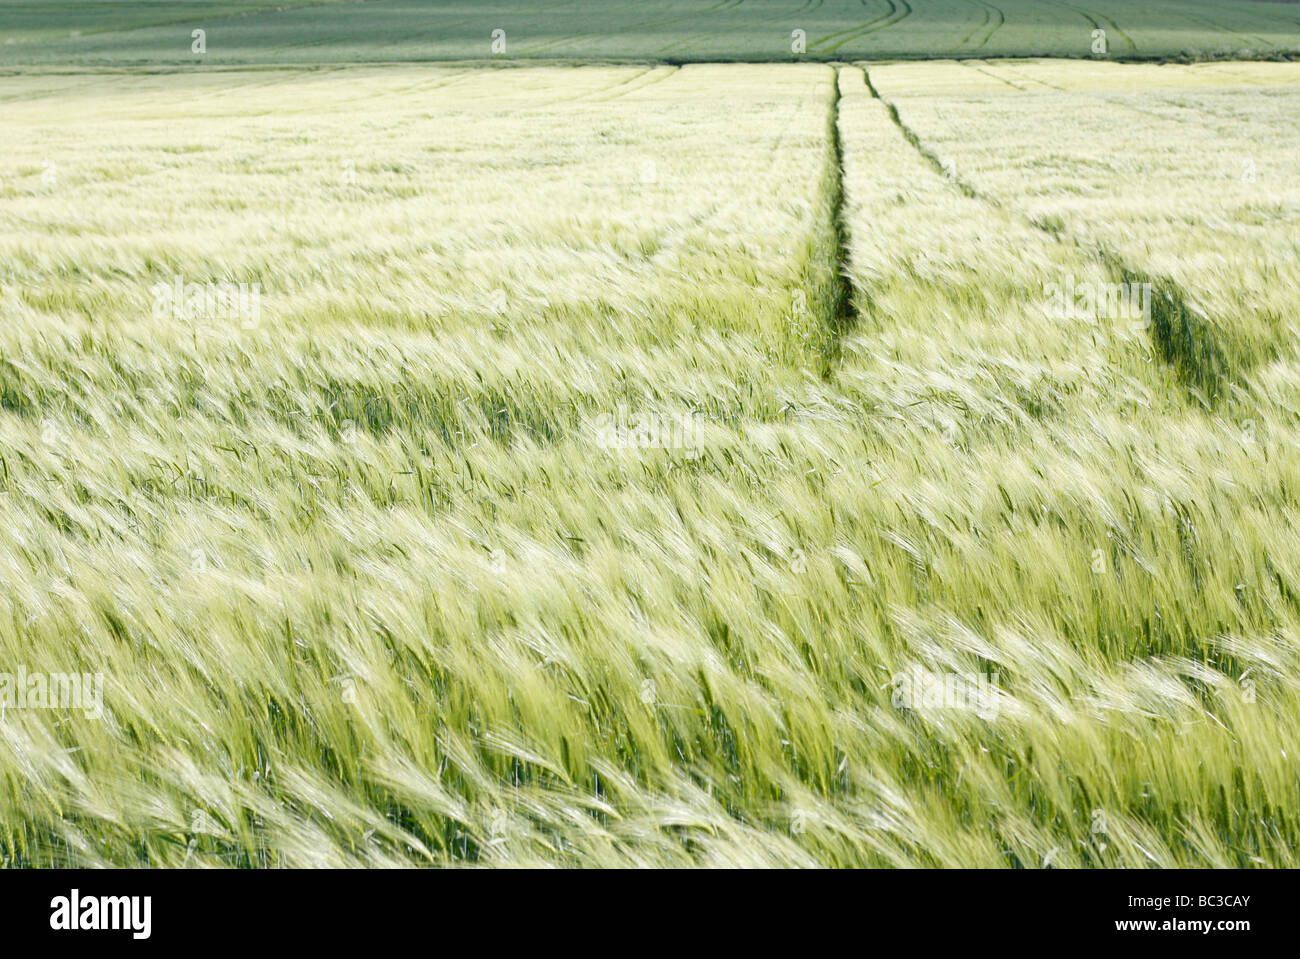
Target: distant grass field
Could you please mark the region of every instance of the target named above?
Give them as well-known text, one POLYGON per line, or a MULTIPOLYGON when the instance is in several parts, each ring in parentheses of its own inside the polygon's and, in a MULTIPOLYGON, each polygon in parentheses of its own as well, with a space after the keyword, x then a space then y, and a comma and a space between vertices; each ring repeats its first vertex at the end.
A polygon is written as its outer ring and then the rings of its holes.
POLYGON ((1108 56, 1128 58, 1295 56, 1300 53, 1300 7, 1294 4, 1232 0, 850 0, 497 0, 455 3, 418 0, 338 0, 307 4, 303 0, 147 3, 112 0, 90 3, 0 0, 0 66, 51 65, 165 66, 215 64, 345 63, 363 61, 594 59, 670 61, 768 61, 954 57, 1091 56, 1097 30, 1104 32, 1108 56), (206 30, 206 51, 192 53, 192 30, 206 30), (494 31, 502 31, 501 46, 493 48, 494 31), (803 44, 797 48, 793 31, 803 32, 803 44))
POLYGON ((0 856, 6 865, 583 865, 1296 866, 1300 840, 1300 447, 1300 247, 1297 243, 1300 66, 1275 62, 1168 65, 996 60, 844 65, 365 66, 157 73, 20 72, 0 88, 0 651, 0 672, 104 674, 102 712, 8 708, 0 722, 0 856), (1150 284, 1149 316, 1052 309, 1052 286, 1097 289, 1150 284), (220 284, 257 284, 256 300, 207 298, 220 284))

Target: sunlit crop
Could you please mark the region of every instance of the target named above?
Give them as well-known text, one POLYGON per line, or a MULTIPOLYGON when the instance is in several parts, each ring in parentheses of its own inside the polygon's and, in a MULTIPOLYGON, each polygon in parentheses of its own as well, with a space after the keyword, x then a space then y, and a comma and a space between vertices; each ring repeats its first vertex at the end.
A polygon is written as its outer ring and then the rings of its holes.
POLYGON ((1289 64, 996 63, 399 67, 85 76, 31 71, 0 82, 0 674, 103 677, 101 703, 7 706, 0 717, 0 855, 7 865, 585 865, 1295 866, 1300 832, 1300 493, 1296 127, 1300 70, 1289 64))

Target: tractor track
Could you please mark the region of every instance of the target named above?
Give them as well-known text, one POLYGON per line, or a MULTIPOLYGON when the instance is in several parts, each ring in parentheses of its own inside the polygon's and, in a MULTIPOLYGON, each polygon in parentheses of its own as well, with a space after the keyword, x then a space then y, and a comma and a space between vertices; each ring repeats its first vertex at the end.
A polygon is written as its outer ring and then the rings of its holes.
POLYGON ((963 47, 982 30, 993 25, 973 49, 984 48, 992 37, 1005 23, 1005 14, 999 7, 981 0, 970 0, 970 2, 978 4, 983 10, 985 15, 984 21, 969 32, 954 49, 959 49, 963 47))
POLYGON ((829 378, 836 364, 844 336, 858 324, 857 307, 850 266, 850 238, 846 212, 844 155, 843 142, 840 132, 840 109, 844 68, 835 67, 828 120, 829 155, 825 186, 831 213, 829 227, 833 245, 832 256, 833 275, 827 322, 828 341, 822 359, 822 375, 829 378))
POLYGON ((1191 305, 1191 300, 1173 279, 1137 269, 1112 250, 1095 241, 1088 243, 1060 228, 1042 222, 1014 207, 1007 206, 997 197, 983 192, 953 173, 903 120, 895 104, 881 95, 864 66, 864 79, 870 94, 883 105, 900 134, 939 176, 968 198, 1011 214, 1059 243, 1068 244, 1096 261, 1119 283, 1149 283, 1152 293, 1151 321, 1149 331, 1155 351, 1173 372, 1191 398, 1209 411, 1228 393, 1232 372, 1212 322, 1191 305))
POLYGON ((1057 5, 1073 11, 1079 15, 1095 29, 1105 30, 1110 29, 1122 39, 1130 51, 1136 51, 1136 44, 1128 34, 1113 20, 1100 14, 1095 15, 1090 11, 1059 0, 1051 0, 1057 5))
POLYGON ((907 0, 886 0, 889 9, 886 13, 862 25, 827 35, 808 45, 810 51, 822 46, 833 39, 838 41, 823 48, 822 53, 833 53, 850 42, 883 30, 900 22, 912 14, 913 9, 907 0))

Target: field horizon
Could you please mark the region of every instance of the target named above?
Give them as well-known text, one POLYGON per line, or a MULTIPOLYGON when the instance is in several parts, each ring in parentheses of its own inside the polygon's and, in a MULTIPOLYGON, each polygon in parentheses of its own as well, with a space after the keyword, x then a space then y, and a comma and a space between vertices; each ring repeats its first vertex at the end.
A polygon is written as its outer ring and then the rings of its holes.
POLYGON ((317 64, 371 62, 514 61, 650 62, 655 63, 836 61, 945 58, 1106 57, 1117 60, 1290 59, 1300 56, 1300 7, 1290 2, 1193 0, 1092 0, 1073 3, 1032 0, 729 0, 559 0, 529 7, 510 0, 473 4, 400 0, 227 0, 210 3, 106 3, 88 7, 71 1, 1 0, 0 5, 0 68, 47 66, 205 67, 220 64, 317 64), (203 51, 194 50, 193 30, 204 31, 203 51))

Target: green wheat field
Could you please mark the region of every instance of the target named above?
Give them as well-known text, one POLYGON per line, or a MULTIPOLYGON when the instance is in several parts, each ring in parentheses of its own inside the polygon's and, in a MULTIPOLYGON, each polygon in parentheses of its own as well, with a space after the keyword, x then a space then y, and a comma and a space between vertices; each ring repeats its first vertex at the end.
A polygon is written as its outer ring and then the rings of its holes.
POLYGON ((0 863, 11 867, 646 866, 1298 867, 1300 855, 1300 66, 1300 5, 1259 2, 803 0, 492 3, 0 3, 0 863))

